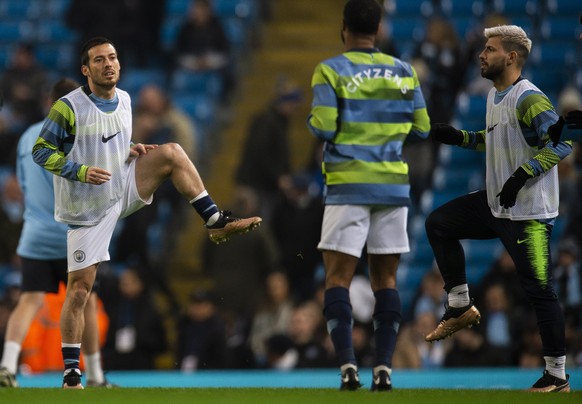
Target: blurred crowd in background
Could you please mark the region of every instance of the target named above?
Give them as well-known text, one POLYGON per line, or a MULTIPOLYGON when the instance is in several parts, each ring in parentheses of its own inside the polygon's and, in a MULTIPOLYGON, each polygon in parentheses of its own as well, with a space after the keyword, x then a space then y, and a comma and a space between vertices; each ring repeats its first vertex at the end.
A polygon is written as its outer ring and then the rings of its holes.
MULTIPOLYGON (((239 216, 261 214, 265 222, 261 229, 217 247, 208 240, 201 246, 201 266, 208 282, 194 288, 185 299, 178 299, 164 267, 176 247, 176 238, 188 208, 171 186, 160 188, 152 205, 123 221, 112 244, 112 261, 99 267, 105 369, 215 369, 336 367, 322 312, 323 268, 317 245, 321 225, 323 181, 320 171, 321 143, 306 141, 307 165, 294 171, 288 137, 290 121, 309 99, 290 78, 281 76, 266 107, 248 119, 247 136, 237 158, 233 208, 239 216)), ((81 80, 77 50, 85 39, 102 34, 115 42, 123 68, 119 87, 131 93, 134 105, 134 141, 145 143, 179 142, 202 170, 212 171, 213 135, 229 125, 229 113, 236 107, 238 87, 244 79, 248 56, 260 48, 264 25, 275 22, 273 9, 285 0, 0 0, 0 85, 4 104, 0 114, 0 255, 0 337, 19 294, 19 263, 15 253, 22 222, 22 198, 14 172, 17 140, 26 128, 45 117, 47 91, 56 79, 66 75, 81 80)), ((478 188, 484 177, 484 161, 433 142, 409 139, 403 151, 410 163, 413 204, 410 210, 409 230, 412 252, 404 256, 398 278, 404 313, 394 360, 394 368, 497 366, 541 367, 541 344, 534 317, 519 286, 512 260, 499 244, 486 244, 483 252, 476 245, 466 244, 471 291, 484 318, 478 327, 457 332, 452 338, 428 345, 423 336, 434 328, 444 312, 445 292, 424 234, 424 219, 433 207, 462 193, 478 188)), ((561 116, 573 109, 582 109, 582 44, 578 41, 580 0, 385 0, 386 20, 378 39, 378 48, 412 63, 418 71, 432 122, 447 122, 464 129, 483 129, 485 96, 491 84, 479 76, 477 58, 483 45, 482 30, 488 26, 511 23, 523 26, 535 45, 526 70, 529 79, 548 95, 561 116)), ((582 243, 582 151, 577 143, 571 156, 560 163, 561 215, 554 229, 552 258, 555 285, 567 316, 568 367, 582 366, 582 271, 579 266, 582 243)), ((350 291, 355 320, 353 331, 358 361, 363 368, 372 363, 372 323, 373 297, 369 289, 364 255, 350 291)), ((60 369, 61 363, 38 362, 43 348, 33 341, 23 351, 23 370, 38 371, 60 369)), ((59 326, 49 310, 41 312, 33 330, 53 333, 59 326)))

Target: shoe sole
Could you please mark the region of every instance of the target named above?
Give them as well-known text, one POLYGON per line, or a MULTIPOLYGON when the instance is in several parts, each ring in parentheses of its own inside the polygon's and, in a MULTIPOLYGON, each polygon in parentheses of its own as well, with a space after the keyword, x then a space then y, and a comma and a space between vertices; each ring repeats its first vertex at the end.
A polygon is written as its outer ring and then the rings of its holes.
MULTIPOLYGON (((249 220, 249 223, 245 225, 239 227, 235 225, 229 227, 228 225, 221 229, 209 229, 209 236, 210 240, 216 244, 224 243, 229 240, 232 235, 243 234, 253 230, 261 225, 262 221, 260 217, 249 219, 240 219, 243 220, 249 220)), ((238 222, 234 222, 235 224, 238 222)))
POLYGON ((548 393, 556 392, 569 393, 571 390, 569 383, 567 383, 567 384, 559 386, 555 386, 555 385, 539 388, 533 388, 533 387, 526 390, 527 392, 548 393))
POLYGON ((80 384, 73 386, 67 385, 65 382, 62 387, 64 389, 84 389, 83 385, 81 384, 80 384))
POLYGON ((425 337, 425 341, 429 342, 438 341, 446 338, 458 331, 464 328, 470 328, 475 325, 479 324, 481 317, 480 313, 475 306, 472 306, 459 317, 446 320, 441 322, 434 331, 430 333, 425 337))

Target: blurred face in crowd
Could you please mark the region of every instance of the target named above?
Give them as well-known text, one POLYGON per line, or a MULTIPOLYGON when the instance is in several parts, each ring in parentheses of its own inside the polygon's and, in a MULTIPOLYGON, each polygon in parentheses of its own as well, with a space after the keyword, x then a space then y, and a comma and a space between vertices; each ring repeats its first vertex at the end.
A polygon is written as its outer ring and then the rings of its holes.
POLYGON ((115 48, 111 43, 104 43, 90 48, 88 52, 89 59, 88 64, 82 66, 82 74, 87 77, 91 89, 98 94, 100 89, 106 91, 113 89, 119 80, 120 74, 120 65, 115 48))
POLYGON ((494 80, 500 77, 504 73, 510 53, 505 51, 502 45, 500 37, 493 37, 488 39, 485 45, 485 49, 479 54, 481 76, 487 79, 494 80))

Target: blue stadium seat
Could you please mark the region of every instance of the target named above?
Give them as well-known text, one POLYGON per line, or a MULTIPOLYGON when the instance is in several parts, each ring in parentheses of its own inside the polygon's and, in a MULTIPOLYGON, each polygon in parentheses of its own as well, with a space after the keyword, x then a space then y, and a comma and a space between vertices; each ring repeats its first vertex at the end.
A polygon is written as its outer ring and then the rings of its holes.
MULTIPOLYGON (((573 42, 577 41, 581 31, 579 21, 577 17, 570 15, 566 16, 549 16, 543 19, 540 30, 543 39, 555 41, 560 40, 573 42)), ((582 10, 582 5, 580 7, 582 10)))
POLYGON ((120 88, 126 91, 135 99, 143 87, 147 85, 154 85, 159 87, 164 91, 167 87, 167 81, 165 73, 158 69, 136 69, 122 70, 121 73, 121 77, 119 85, 120 88))
POLYGON ((12 44, 17 43, 32 42, 35 38, 36 31, 33 23, 28 21, 2 21, 0 24, 0 43, 12 44))
POLYGON ((432 2, 429 0, 396 0, 393 9, 389 9, 389 18, 393 18, 410 17, 419 16, 419 11, 422 16, 428 16, 432 14, 434 9, 432 2))
POLYGON ((417 15, 413 17, 402 17, 390 19, 389 24, 388 23, 390 37, 398 44, 398 41, 403 40, 413 40, 420 41, 423 39, 425 27, 425 20, 417 15))
POLYGON ((174 49, 178 34, 181 26, 184 20, 184 16, 177 16, 173 17, 168 17, 163 20, 160 32, 160 42, 163 49, 167 51, 174 49))
POLYGON ((230 18, 224 18, 221 20, 226 35, 232 47, 235 52, 242 52, 246 48, 248 36, 247 32, 247 28, 244 23, 241 19, 229 17, 230 18))
POLYGON ((549 13, 559 15, 568 16, 574 20, 577 20, 582 8, 581 5, 580 0, 545 0, 546 8, 549 13))
POLYGON ((475 0, 471 1, 465 0, 441 0, 440 5, 442 11, 444 15, 451 18, 464 17, 479 17, 483 15, 485 7, 483 0, 475 0))
POLYGON ((77 71, 78 67, 77 54, 76 50, 74 49, 74 45, 65 43, 61 44, 55 43, 57 44, 43 44, 42 46, 38 46, 35 50, 35 54, 40 64, 49 69, 60 72, 62 74, 71 74, 77 71))
POLYGON ((220 74, 215 71, 209 71, 199 72, 181 69, 174 71, 171 81, 170 88, 171 93, 176 96, 187 95, 194 95, 203 96, 215 100, 220 96, 223 88, 223 83, 220 74))
POLYGON ((37 38, 39 42, 46 43, 54 42, 57 43, 69 43, 74 44, 78 39, 78 33, 65 25, 64 21, 56 19, 58 20, 40 20, 38 24, 37 38))
POLYGON ((535 15, 538 10, 538 4, 536 0, 492 0, 492 10, 503 13, 509 16, 528 14, 529 15, 535 15))
POLYGON ((183 18, 188 12, 189 8, 190 8, 191 0, 166 0, 165 10, 166 18, 181 17, 183 18))
POLYGON ((42 3, 42 18, 57 19, 63 19, 71 4, 72 0, 44 0, 42 3))
POLYGON ((14 20, 18 21, 33 20, 39 18, 41 14, 41 1, 37 0, 0 0, 0 16, 3 22, 7 20, 14 20))
POLYGON ((224 18, 235 17, 248 22, 255 22, 258 15, 258 6, 256 0, 214 0, 213 4, 215 12, 219 18, 224 18))
POLYGON ((469 119, 479 119, 483 120, 485 116, 486 110, 486 97, 482 95, 475 95, 462 93, 458 96, 456 105, 455 116, 460 119, 466 118, 469 119))

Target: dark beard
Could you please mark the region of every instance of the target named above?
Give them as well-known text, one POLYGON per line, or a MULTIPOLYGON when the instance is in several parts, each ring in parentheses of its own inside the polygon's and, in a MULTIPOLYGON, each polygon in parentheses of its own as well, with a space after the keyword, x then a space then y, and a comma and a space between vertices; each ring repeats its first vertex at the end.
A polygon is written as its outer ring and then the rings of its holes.
POLYGON ((490 65, 486 71, 481 71, 481 76, 492 81, 499 77, 504 71, 504 67, 502 66, 492 66, 490 65))

